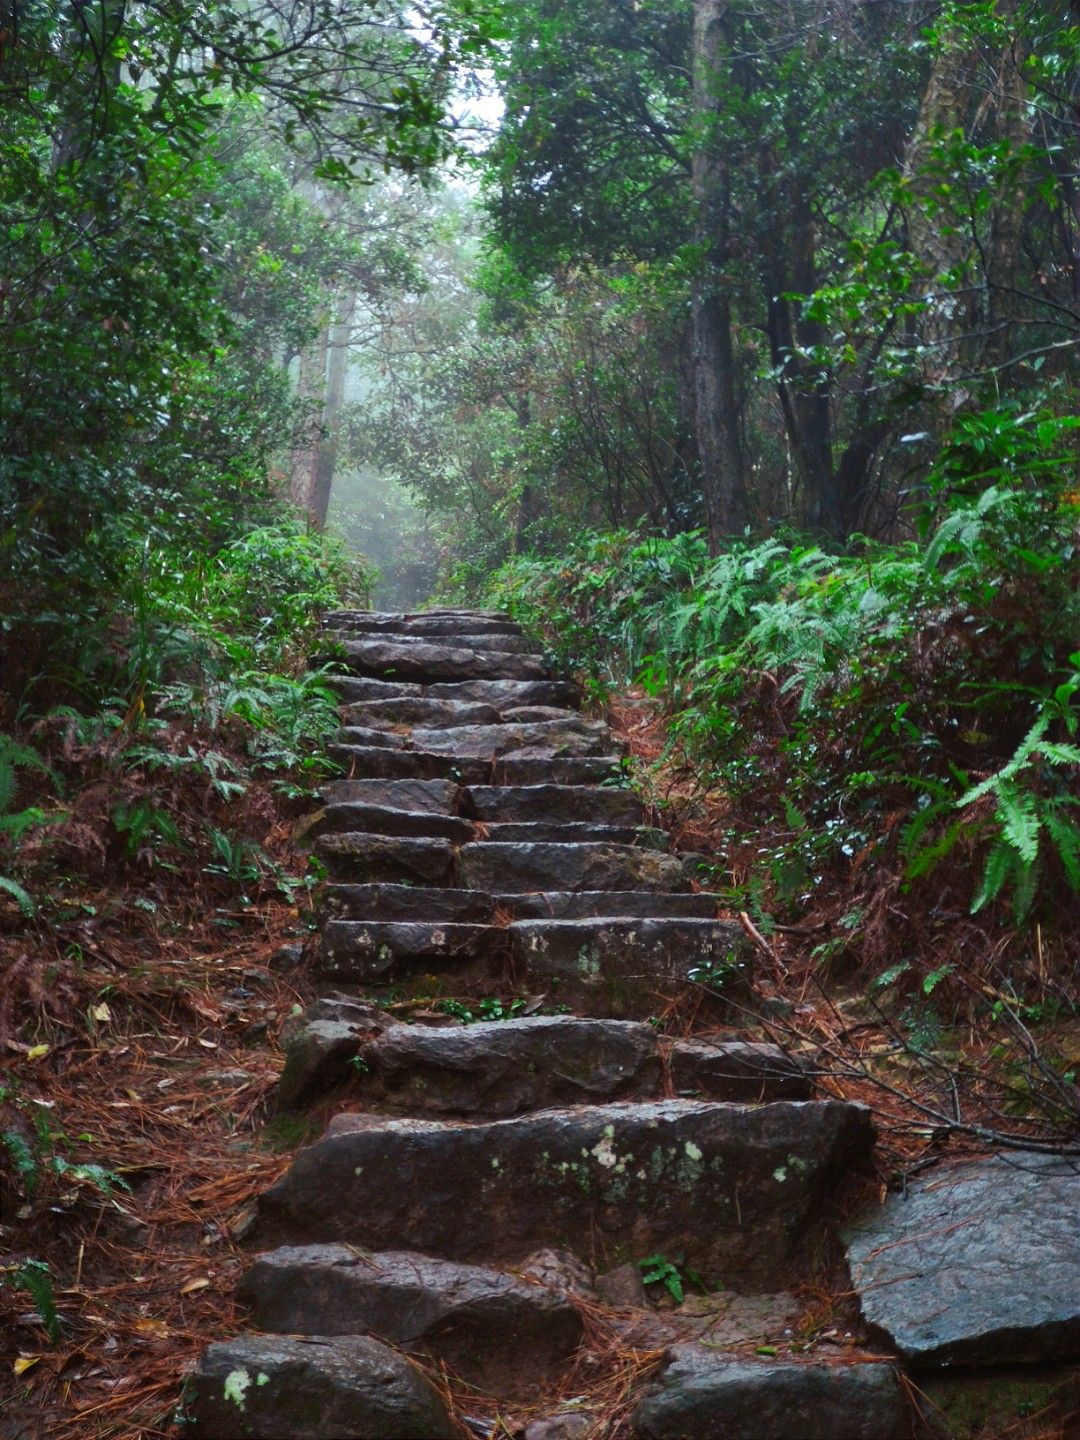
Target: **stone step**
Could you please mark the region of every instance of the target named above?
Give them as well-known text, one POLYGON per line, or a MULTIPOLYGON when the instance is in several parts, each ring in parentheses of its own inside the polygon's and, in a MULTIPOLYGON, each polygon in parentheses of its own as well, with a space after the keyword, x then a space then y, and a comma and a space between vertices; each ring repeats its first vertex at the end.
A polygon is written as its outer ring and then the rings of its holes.
POLYGON ((448 701, 459 704, 474 703, 489 705, 499 711, 536 705, 575 709, 580 705, 581 695, 577 686, 563 680, 479 680, 425 685, 417 682, 393 681, 329 673, 325 679, 346 704, 398 699, 448 701))
POLYGON ((665 850, 669 842, 666 832, 648 826, 628 827, 592 823, 583 821, 564 823, 551 821, 497 823, 475 822, 480 831, 471 838, 486 840, 495 843, 533 844, 540 843, 585 843, 592 842, 644 847, 655 850, 665 850))
POLYGON ((502 711, 527 705, 542 705, 568 709, 579 709, 581 702, 580 687, 566 680, 523 680, 475 679, 455 683, 441 682, 429 685, 425 692, 430 698, 441 699, 474 700, 492 704, 502 711))
POLYGON ((462 887, 495 892, 527 892, 533 890, 676 890, 689 888, 689 877, 681 859, 642 847, 596 843, 503 843, 480 841, 464 845, 459 852, 459 876, 462 887))
POLYGON ((831 1188, 849 1164, 867 1158, 873 1138, 867 1109, 839 1101, 779 1102, 759 1106, 668 1100, 541 1111, 519 1118, 472 1124, 351 1114, 336 1116, 321 1139, 298 1153, 287 1173, 261 1197, 257 1239, 264 1245, 339 1242, 381 1248, 405 1248, 470 1262, 512 1264, 543 1246, 563 1247, 587 1260, 601 1255, 640 1259, 652 1253, 681 1254, 708 1282, 751 1288, 785 1281, 816 1263, 816 1244, 828 1218, 831 1188))
POLYGON ((297 1334, 335 1335, 364 1332, 443 1363, 470 1384, 493 1390, 501 1398, 527 1398, 565 1363, 583 1337, 580 1313, 566 1296, 531 1279, 486 1266, 463 1264, 410 1252, 363 1252, 343 1244, 284 1247, 258 1256, 241 1281, 238 1297, 253 1308, 254 1322, 264 1330, 297 1334))
POLYGON ((500 723, 502 713, 494 706, 483 702, 469 701, 439 700, 417 695, 397 698, 375 699, 353 703, 343 707, 343 717, 346 724, 376 728, 394 725, 420 725, 430 728, 466 725, 490 725, 500 723))
POLYGON ((552 753, 558 756, 612 754, 616 747, 609 728, 601 721, 588 721, 575 712, 566 712, 560 720, 520 724, 505 722, 488 726, 464 726, 440 728, 415 727, 410 734, 410 747, 430 753, 443 753, 459 758, 492 759, 517 752, 552 753))
POLYGON ((912 1434, 907 1410, 893 1367, 885 1363, 832 1363, 736 1358, 696 1345, 678 1345, 667 1351, 663 1372, 652 1381, 632 1417, 633 1434, 643 1440, 899 1440, 912 1434))
POLYGON ((569 1016, 536 1016, 454 1025, 400 1024, 370 1005, 340 1000, 320 1000, 288 1026, 285 1069, 278 1090, 278 1108, 293 1108, 349 1080, 368 1105, 441 1117, 496 1118, 553 1106, 603 1103, 613 1099, 659 1098, 665 1071, 677 1093, 705 1099, 757 1103, 780 1099, 810 1099, 812 1087, 807 1067, 774 1045, 737 1040, 659 1041, 652 1026, 613 1020, 592 1020, 569 1016))
POLYGON ((332 659, 340 661, 356 676, 425 683, 460 682, 479 679, 520 680, 541 680, 547 678, 547 671, 540 656, 480 650, 455 645, 423 642, 398 643, 380 639, 357 639, 316 654, 316 662, 332 659))
POLYGON ((646 890, 583 890, 579 891, 538 891, 515 895, 500 895, 495 897, 498 907, 517 919, 569 919, 607 917, 617 918, 636 917, 715 919, 724 902, 722 897, 707 893, 650 891, 646 890))
POLYGON ((489 822, 527 822, 548 821, 601 823, 607 825, 635 827, 643 823, 643 807, 635 792, 625 789, 549 784, 539 784, 530 786, 470 786, 463 793, 461 805, 462 813, 489 822))
POLYGON ((411 811, 350 801, 328 804, 319 816, 317 828, 320 834, 351 832, 379 833, 384 836, 443 837, 457 844, 466 843, 475 837, 475 823, 458 817, 425 811, 411 811))
POLYGON ((452 635, 465 630, 475 634, 521 634, 521 626, 506 616, 491 612, 445 610, 411 613, 338 610, 327 613, 323 618, 323 627, 330 630, 345 630, 357 632, 420 635, 452 635))
POLYGON ((207 1347, 184 1387, 185 1435, 200 1440, 376 1440, 454 1440, 459 1434, 440 1395, 409 1360, 381 1342, 368 1336, 289 1336, 243 1335, 207 1347))
POLYGON ((496 902, 493 897, 483 892, 450 888, 379 883, 373 884, 329 884, 324 887, 318 899, 319 912, 325 922, 331 919, 395 922, 414 921, 488 924, 493 920, 496 902))
POLYGON ((493 761, 504 756, 522 755, 555 757, 606 754, 612 752, 613 740, 607 727, 600 722, 587 722, 572 711, 563 720, 526 725, 498 724, 481 726, 419 727, 406 728, 345 726, 338 732, 338 742, 345 745, 419 751, 429 754, 441 754, 457 759, 493 761))
POLYGON ((331 920, 324 927, 317 971, 320 975, 338 982, 359 983, 381 983, 401 976, 401 972, 421 966, 439 969, 506 954, 505 930, 487 925, 448 923, 331 920))
POLYGON ((655 1033, 650 1026, 617 1021, 533 1016, 502 1021, 478 1022, 453 1028, 393 1025, 361 1052, 368 1069, 363 1078, 363 1095, 423 1114, 494 1118, 542 1108, 655 1096, 660 1082, 660 1066, 655 1033))
POLYGON ((734 1041, 659 1042, 652 1026, 632 1022, 559 1015, 472 1023, 455 1028, 392 1024, 363 1046, 362 1094, 380 1104, 429 1115, 497 1118, 536 1109, 635 1098, 659 1098, 662 1080, 661 1052, 676 1091, 711 1100, 753 1102, 810 1098, 812 1084, 803 1066, 775 1045, 734 1041))
POLYGON ((521 919, 612 917, 700 918, 715 919, 723 898, 705 893, 674 893, 639 891, 568 891, 491 895, 483 891, 388 884, 328 884, 316 900, 322 916, 349 919, 455 921, 483 923, 492 921, 497 908, 507 917, 521 919))
POLYGON ((460 787, 451 781, 442 779, 403 779, 399 780, 371 779, 326 782, 321 788, 320 795, 325 805, 335 805, 352 803, 382 808, 397 809, 414 813, 426 813, 450 816, 458 813, 462 794, 460 787))
POLYGON ((508 756, 493 760, 470 759, 415 750, 399 750, 381 745, 363 746, 332 743, 327 747, 328 755, 351 776, 363 778, 409 779, 445 778, 471 785, 489 785, 499 783, 522 786, 548 782, 575 786, 602 783, 621 774, 621 757, 616 755, 565 756, 551 752, 534 756, 508 756))
POLYGON ((435 646, 495 654, 537 654, 536 644, 520 633, 501 632, 475 633, 463 629, 440 633, 404 631, 390 634, 358 632, 348 628, 333 630, 324 628, 319 635, 320 650, 326 646, 349 646, 374 642, 387 643, 397 646, 435 646))
POLYGON ((718 991, 733 984, 748 971, 753 954, 750 943, 737 922, 711 919, 596 918, 518 920, 509 926, 510 952, 515 974, 532 989, 545 991, 582 1014, 644 1019, 656 1013, 664 999, 680 992, 694 977, 718 991))
POLYGON ((321 835, 315 844, 315 853, 325 865, 331 878, 370 883, 417 884, 428 886, 453 883, 456 866, 456 853, 450 840, 439 838, 395 837, 374 833, 341 832, 321 835))

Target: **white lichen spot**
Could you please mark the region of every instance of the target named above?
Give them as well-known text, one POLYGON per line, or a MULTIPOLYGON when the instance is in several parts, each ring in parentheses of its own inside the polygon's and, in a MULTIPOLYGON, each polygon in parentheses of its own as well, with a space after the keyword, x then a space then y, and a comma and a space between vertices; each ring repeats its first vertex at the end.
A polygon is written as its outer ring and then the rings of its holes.
POLYGON ((691 1160, 696 1162, 702 1160, 702 1150, 692 1141, 689 1140, 685 1142, 684 1148, 686 1156, 691 1160))
POLYGON ((607 1126, 603 1135, 591 1151, 599 1165, 607 1169, 612 1169, 617 1165, 618 1159, 614 1146, 613 1135, 613 1127, 607 1126))
POLYGON ((363 1170, 363 1166, 357 1165, 354 1169, 354 1176, 360 1176, 363 1170))
POLYGON ((496 1156, 492 1157, 491 1164, 491 1169, 498 1169, 500 1166, 500 1159, 496 1156))
POLYGON ((782 1165, 776 1168, 773 1172, 773 1179, 780 1183, 784 1183, 787 1178, 787 1167, 782 1165))
POLYGON ((234 1403, 242 1411, 245 1407, 245 1395, 251 1384, 251 1378, 249 1372, 242 1368, 230 1372, 224 1381, 224 1398, 234 1403))

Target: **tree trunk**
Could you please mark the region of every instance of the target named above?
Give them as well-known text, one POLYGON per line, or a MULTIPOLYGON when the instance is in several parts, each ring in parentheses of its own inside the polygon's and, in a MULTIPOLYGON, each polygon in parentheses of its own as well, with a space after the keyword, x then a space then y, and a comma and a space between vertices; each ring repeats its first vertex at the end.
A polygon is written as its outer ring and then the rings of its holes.
POLYGON ((297 389, 297 398, 307 405, 309 412, 304 422, 305 428, 302 443, 293 450, 288 497, 298 509, 310 514, 316 486, 320 432, 326 388, 326 371, 330 340, 330 325, 325 325, 314 342, 301 353, 297 389))
POLYGON ((343 298, 328 338, 328 362, 322 428, 316 451, 314 477, 309 508, 312 526, 321 531, 325 528, 337 459, 342 407, 344 403, 352 320, 357 300, 356 291, 343 298))
POLYGON ((727 7, 726 0, 694 0, 693 59, 693 106, 698 139, 691 174, 697 234, 704 265, 693 286, 691 359, 695 407, 695 427, 702 478, 705 515, 711 551, 719 551, 724 537, 743 532, 747 521, 747 500, 740 433, 729 283, 724 273, 730 258, 730 189, 726 155, 717 131, 719 88, 724 60, 723 20, 727 7))

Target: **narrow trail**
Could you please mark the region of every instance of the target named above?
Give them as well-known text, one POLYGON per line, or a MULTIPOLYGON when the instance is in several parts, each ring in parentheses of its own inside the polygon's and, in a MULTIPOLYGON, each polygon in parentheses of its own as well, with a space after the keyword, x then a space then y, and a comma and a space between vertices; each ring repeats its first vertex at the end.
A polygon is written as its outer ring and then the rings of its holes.
POLYGON ((792 1294, 828 1254, 837 1193, 870 1155, 873 1128, 862 1106, 813 1097, 812 1078, 799 1061, 754 1039, 664 1039, 653 1020, 693 971, 732 975, 751 961, 739 926, 718 917, 719 897, 695 890, 696 859, 671 854, 620 777, 620 757, 605 724, 581 716, 574 686, 551 677, 516 625, 497 613, 441 610, 408 617, 344 611, 327 618, 327 639, 339 642, 351 675, 339 680, 346 720, 334 750, 349 777, 327 786, 317 850, 327 868, 317 975, 323 995, 296 1025, 279 1093, 280 1107, 294 1110, 348 1080, 354 1102, 261 1198, 252 1263, 242 1284, 254 1331, 209 1347, 188 1387, 186 1432, 208 1440, 523 1435, 529 1440, 580 1440, 593 1434, 668 1437, 722 1434, 886 1440, 910 1433, 894 1367, 855 1348, 778 1358, 772 1338, 789 1334, 802 1305, 792 1294), (463 1024, 424 999, 452 982, 461 993, 527 994, 509 1019, 463 1024), (675 1311, 652 1304, 642 1285, 643 1260, 657 1290, 696 1292, 675 1311), (625 1363, 604 1371, 604 1344, 625 1363), (516 1428, 494 1428, 495 1414, 516 1416, 516 1428))

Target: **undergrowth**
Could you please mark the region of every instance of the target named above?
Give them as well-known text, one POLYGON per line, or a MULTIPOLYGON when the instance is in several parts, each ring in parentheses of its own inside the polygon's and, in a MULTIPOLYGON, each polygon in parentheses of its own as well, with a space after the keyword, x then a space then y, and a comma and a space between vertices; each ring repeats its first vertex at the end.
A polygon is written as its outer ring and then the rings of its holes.
MULTIPOLYGON (((245 1074, 220 1069, 228 1048, 244 1055, 283 1015, 290 984, 267 971, 267 957, 282 938, 305 933, 305 896, 314 880, 292 842, 293 822, 330 768, 323 741, 338 725, 334 694, 322 672, 307 672, 307 656, 319 611, 350 600, 368 603, 371 574, 337 547, 293 522, 270 517, 212 551, 134 543, 107 623, 87 622, 82 660, 57 675, 27 669, 16 692, 6 675, 0 755, 0 1045, 7 1058, 0 1087, 0 1181, 6 1261, 0 1268, 0 1311, 10 1338, 3 1348, 15 1400, 33 1410, 64 1381, 72 1344, 98 1349, 108 1341, 128 1374, 154 1361, 145 1346, 178 1331, 137 1311, 125 1322, 111 1256, 150 1214, 160 1216, 161 1233, 183 1235, 193 1216, 176 1212, 175 1180, 207 1163, 228 1178, 251 1143, 234 1131, 252 1128, 273 1078, 260 1063, 245 1074), (220 1067, 172 1089, 171 1063, 186 1078, 194 1058, 220 1067), (184 1155, 188 1116, 202 1121, 200 1157, 184 1155), (240 1087, 239 1119, 212 1095, 240 1087)), ((180 1305, 189 1310, 202 1283, 181 1242, 161 1259, 161 1274, 186 1274, 180 1305)), ((128 1405, 169 1403, 175 1378, 171 1368, 128 1405)), ((65 628, 64 655, 76 652, 76 622, 53 613, 47 623, 65 628)), ((264 1163, 236 1177, 236 1195, 249 1196, 264 1163)), ((166 1411, 139 1433, 165 1433, 166 1411)), ((82 1393, 98 1384, 87 1366, 82 1393)))
POLYGON ((552 558, 521 557, 498 571, 487 595, 544 639, 558 662, 579 671, 598 700, 632 683, 648 692, 665 713, 666 748, 655 770, 679 776, 680 816, 713 863, 704 880, 752 917, 765 937, 787 930, 811 935, 811 974, 854 975, 901 1020, 897 1034, 924 1051, 948 1037, 961 1018, 999 1025, 1001 1066, 1013 1066, 1009 1104, 1014 1119, 1035 1112, 1054 1131, 1076 1114, 1074 1056, 1031 1049, 1031 1027, 1073 1018, 1080 880, 1080 574, 1076 563, 1080 500, 1072 479, 1078 421, 998 409, 960 418, 913 510, 920 536, 890 546, 860 539, 838 554, 798 535, 741 541, 713 557, 698 532, 660 540, 625 532, 585 536, 573 552, 552 558))

